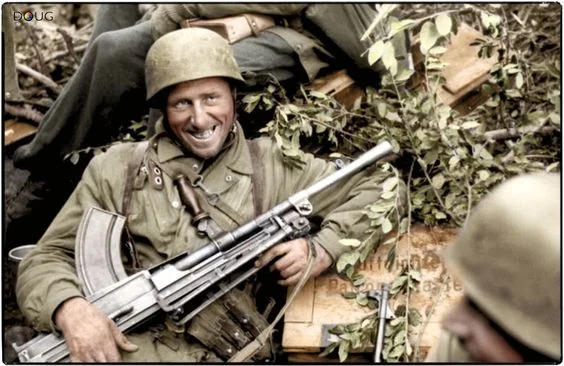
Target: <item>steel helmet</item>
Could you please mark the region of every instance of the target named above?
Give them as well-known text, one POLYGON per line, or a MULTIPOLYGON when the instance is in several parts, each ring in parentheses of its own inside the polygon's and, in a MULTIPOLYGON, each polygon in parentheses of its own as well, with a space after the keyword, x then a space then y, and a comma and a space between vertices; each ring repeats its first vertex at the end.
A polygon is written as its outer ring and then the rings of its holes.
POLYGON ((161 37, 152 45, 147 54, 145 65, 145 74, 147 90, 147 101, 151 107, 158 107, 158 101, 157 94, 164 89, 181 82, 209 77, 225 77, 244 82, 230 46, 228 42, 218 34, 210 30, 192 27, 173 31, 161 37))
POLYGON ((560 238, 561 232, 560 195, 560 174, 531 174, 510 179, 492 191, 474 210, 455 244, 446 250, 445 261, 462 282, 466 294, 497 324, 522 343, 535 350, 558 360, 561 354, 561 307, 560 238))

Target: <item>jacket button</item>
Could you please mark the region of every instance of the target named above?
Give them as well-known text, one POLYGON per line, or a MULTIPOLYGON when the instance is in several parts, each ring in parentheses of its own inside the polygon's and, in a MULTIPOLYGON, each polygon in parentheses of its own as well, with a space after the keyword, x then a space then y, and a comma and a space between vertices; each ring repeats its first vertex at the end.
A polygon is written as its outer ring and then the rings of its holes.
POLYGON ((228 182, 232 181, 232 176, 228 175, 229 176, 226 176, 225 180, 228 182))
POLYGON ((192 168, 194 169, 192 170, 197 170, 198 168, 198 164, 193 164, 192 168))
POLYGON ((175 201, 172 202, 172 207, 174 208, 178 208, 180 207, 180 203, 179 202, 175 200, 175 201))

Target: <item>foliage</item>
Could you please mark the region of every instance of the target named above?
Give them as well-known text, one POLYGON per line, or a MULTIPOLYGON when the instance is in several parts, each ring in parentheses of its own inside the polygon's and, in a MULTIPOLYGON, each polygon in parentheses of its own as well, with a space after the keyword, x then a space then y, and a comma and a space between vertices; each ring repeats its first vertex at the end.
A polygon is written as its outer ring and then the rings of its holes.
MULTIPOLYGON (((400 222, 396 237, 388 238, 388 264, 395 260, 395 243, 400 235, 408 231, 412 222, 422 222, 428 225, 462 226, 474 204, 497 184, 512 176, 529 172, 560 170, 560 41, 558 37, 531 35, 531 26, 541 25, 532 18, 533 11, 546 17, 552 25, 558 24, 555 17, 559 11, 549 6, 530 5, 529 11, 507 5, 484 5, 458 6, 412 19, 406 17, 399 21, 387 16, 398 6, 385 3, 365 36, 378 27, 384 27, 386 36, 376 40, 367 51, 369 62, 375 63, 381 60, 387 70, 379 90, 368 88, 366 97, 358 108, 348 111, 335 104, 332 98, 302 89, 292 98, 277 99, 275 88, 260 96, 269 98, 268 106, 274 109, 274 116, 263 131, 274 136, 294 164, 299 164, 299 149, 324 142, 331 152, 354 154, 384 140, 390 141, 401 157, 392 169, 399 179, 409 179, 409 218, 397 216, 398 206, 392 203, 398 192, 384 191, 379 201, 367 207, 366 213, 371 220, 371 231, 368 240, 346 239, 340 242, 354 249, 337 259, 337 268, 358 287, 365 281, 354 269, 378 248, 382 232, 387 233, 400 222), (470 19, 486 36, 473 42, 478 57, 497 57, 497 62, 490 72, 490 79, 481 88, 491 95, 488 101, 467 115, 463 115, 440 102, 436 94, 444 82, 441 72, 445 65, 441 60, 450 38, 457 30, 462 20, 470 19), (391 37, 396 33, 407 29, 418 31, 421 51, 424 58, 423 89, 409 89, 411 70, 402 70, 390 55, 394 55, 391 37), (544 57, 539 57, 539 49, 550 50, 544 57)), ((409 268, 396 278, 393 287, 398 294, 403 294, 406 307, 403 314, 387 325, 384 359, 391 361, 408 361, 412 353, 410 330, 421 321, 416 309, 409 309, 409 291, 416 289, 417 275, 409 268)), ((374 337, 376 320, 370 316, 355 324, 335 328, 340 340, 324 350, 325 355, 337 349, 342 362, 351 349, 367 345, 374 337)), ((344 294, 361 305, 371 304, 364 294, 352 292, 344 294)), ((267 103, 265 99, 250 97, 258 105, 267 103)))

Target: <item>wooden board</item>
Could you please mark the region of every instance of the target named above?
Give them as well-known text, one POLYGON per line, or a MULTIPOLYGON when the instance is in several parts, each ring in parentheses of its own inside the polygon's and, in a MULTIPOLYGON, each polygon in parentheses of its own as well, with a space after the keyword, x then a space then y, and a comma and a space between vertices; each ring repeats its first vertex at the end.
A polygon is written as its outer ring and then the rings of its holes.
MULTIPOLYGON (((497 52, 495 48, 491 58, 485 59, 478 57, 478 47, 469 45, 478 38, 487 39, 482 33, 465 24, 461 24, 456 35, 452 36, 445 52, 439 59, 446 64, 441 72, 445 82, 437 93, 439 100, 464 115, 468 113, 488 99, 490 95, 482 90, 481 86, 489 80, 489 71, 497 61, 497 52)), ((419 49, 420 43, 416 40, 412 46, 412 54, 417 74, 411 81, 411 88, 417 89, 421 85, 424 71, 422 67, 424 58, 419 49)))
MULTIPOLYGON (((407 252, 409 247, 412 268, 420 270, 422 276, 422 281, 419 287, 420 291, 411 295, 410 306, 418 310, 422 316, 422 323, 412 335, 416 338, 423 331, 420 343, 420 354, 423 358, 429 348, 438 340, 440 329, 440 320, 446 311, 462 294, 461 284, 448 273, 441 259, 441 252, 444 247, 454 242, 456 235, 456 230, 421 227, 412 228, 411 237, 404 236, 398 244, 397 262, 389 272, 384 265, 389 247, 381 247, 376 254, 367 260, 360 271, 366 278, 366 283, 358 289, 362 290, 379 289, 382 282, 392 283, 403 266, 407 264, 407 252), (427 323, 426 330, 421 329, 427 323)), ((344 324, 357 322, 371 312, 366 308, 361 307, 352 300, 346 300, 341 294, 346 291, 353 291, 353 285, 334 274, 326 274, 308 282, 287 310, 285 317, 282 345, 285 353, 289 353, 289 359, 302 360, 316 356, 305 354, 318 354, 328 343, 327 329, 336 324, 344 324)), ((393 310, 400 304, 391 301, 390 305, 393 310)), ((358 352, 371 351, 367 349, 358 352)))
POLYGON ((4 124, 4 146, 8 146, 14 143, 22 140, 34 135, 37 131, 37 127, 27 123, 23 122, 17 122, 13 120, 7 120, 4 124))
POLYGON ((497 51, 492 52, 492 57, 485 59, 477 56, 479 48, 470 44, 478 38, 486 38, 484 35, 465 24, 461 24, 458 33, 452 37, 446 52, 441 57, 441 61, 448 65, 441 71, 446 81, 443 87, 438 93, 438 97, 443 103, 455 107, 465 95, 471 92, 480 86, 488 80, 490 69, 494 66, 497 61, 497 51))

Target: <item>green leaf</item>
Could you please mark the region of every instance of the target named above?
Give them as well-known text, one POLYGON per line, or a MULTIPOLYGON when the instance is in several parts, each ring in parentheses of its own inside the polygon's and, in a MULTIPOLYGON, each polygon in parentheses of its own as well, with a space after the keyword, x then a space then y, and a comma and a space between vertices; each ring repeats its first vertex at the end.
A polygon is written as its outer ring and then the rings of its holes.
POLYGON ((399 345, 395 347, 394 347, 388 356, 390 358, 398 358, 404 354, 405 350, 405 349, 404 345, 399 345))
POLYGON ((377 112, 379 117, 384 118, 386 117, 387 111, 387 104, 382 102, 377 102, 377 112))
POLYGON ((437 30, 436 25, 432 22, 428 21, 423 24, 420 33, 420 43, 421 41, 420 49, 423 54, 427 54, 428 50, 434 46, 440 36, 437 30))
POLYGON ((392 230, 393 226, 389 219, 387 218, 385 218, 381 226, 382 232, 385 234, 389 233, 392 230))
POLYGON ((399 228, 400 233, 406 233, 409 223, 409 219, 406 217, 402 219, 400 223, 399 228))
POLYGON ((456 155, 454 156, 452 156, 449 160, 449 169, 454 169, 458 164, 460 160, 460 158, 456 155))
POLYGON ((76 165, 78 162, 80 158, 80 157, 79 153, 73 152, 70 158, 70 162, 74 165, 76 165))
POLYGON ((438 173, 440 174, 436 174, 432 179, 432 181, 431 183, 433 187, 437 189, 441 189, 445 182, 445 179, 442 173, 438 173))
POLYGON ((362 244, 361 241, 360 241, 356 239, 340 239, 339 242, 339 244, 349 247, 358 247, 362 244))
POLYGON ((323 352, 318 355, 321 357, 327 356, 331 353, 336 349, 339 344, 340 343, 336 342, 331 344, 323 350, 323 352))
POLYGON ((368 301, 368 299, 366 293, 359 293, 356 298, 356 301, 359 305, 363 306, 367 305, 368 301))
POLYGON ((398 179, 395 177, 391 177, 387 179, 386 180, 383 185, 383 188, 384 192, 388 192, 393 190, 396 186, 398 182, 398 179))
POLYGON ((493 156, 488 152, 486 148, 481 148, 480 151, 480 157, 481 157, 485 160, 492 160, 493 158, 493 156))
POLYGON ((369 48, 368 53, 368 61, 370 65, 372 65, 378 61, 382 56, 384 51, 384 42, 380 40, 375 43, 369 48))
POLYGON ((340 344, 338 352, 340 362, 344 362, 347 359, 350 343, 349 341, 344 341, 340 344))
POLYGON ((413 351, 412 347, 408 339, 406 339, 405 344, 405 352, 407 356, 412 356, 410 355, 414 352, 413 351))
POLYGON ((346 299, 355 299, 357 295, 357 293, 355 292, 344 292, 340 294, 346 299))
POLYGON ((396 196, 396 193, 393 191, 389 191, 381 194, 381 198, 384 199, 390 199, 396 196))
POLYGON ((414 20, 409 19, 405 19, 400 21, 395 21, 390 24, 390 30, 388 34, 388 38, 391 38, 396 34, 410 27, 414 22, 414 20))
POLYGON ((437 31, 441 36, 445 36, 449 34, 452 28, 452 21, 449 15, 444 13, 441 13, 436 17, 435 22, 436 27, 437 31))
POLYGON ((308 92, 310 93, 310 95, 317 98, 322 100, 326 100, 328 98, 326 94, 318 91, 312 90, 308 92))
POLYGON ((480 180, 484 181, 488 179, 490 176, 490 175, 489 171, 485 170, 479 170, 478 173, 480 180))
POLYGON ((474 121, 470 121, 462 124, 461 127, 463 129, 468 129, 475 128, 480 126, 482 125, 478 122, 474 121))
POLYGON ((415 71, 414 70, 406 69, 401 69, 397 75, 396 76, 396 81, 400 82, 404 82, 408 80, 413 75, 415 71))
POLYGON ((422 278, 422 276, 420 272, 416 270, 413 269, 409 271, 409 274, 412 279, 418 282, 420 282, 422 278))
POLYGON ((390 41, 386 42, 385 41, 382 57, 382 61, 387 70, 388 70, 393 77, 397 74, 397 62, 395 54, 395 49, 393 43, 390 41))
POLYGON ((396 334, 394 338, 393 343, 394 345, 398 345, 403 343, 406 337, 406 331, 404 330, 402 330, 396 334))
POLYGON ((354 266, 358 260, 360 256, 360 253, 356 252, 346 252, 341 255, 338 260, 337 263, 336 267, 338 272, 342 272, 348 265, 354 266))

